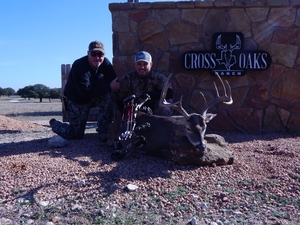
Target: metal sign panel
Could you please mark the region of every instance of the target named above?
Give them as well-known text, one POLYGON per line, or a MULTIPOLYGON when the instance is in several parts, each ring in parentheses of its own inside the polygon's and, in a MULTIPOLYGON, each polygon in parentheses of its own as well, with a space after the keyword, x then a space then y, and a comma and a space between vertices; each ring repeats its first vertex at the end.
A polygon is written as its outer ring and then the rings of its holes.
POLYGON ((213 76, 217 71, 220 76, 240 76, 245 75, 247 70, 265 70, 270 66, 272 61, 269 53, 265 51, 259 50, 243 50, 244 42, 244 37, 242 33, 238 32, 218 32, 213 35, 213 46, 212 51, 189 51, 185 53, 182 57, 182 64, 186 70, 209 70, 213 76))

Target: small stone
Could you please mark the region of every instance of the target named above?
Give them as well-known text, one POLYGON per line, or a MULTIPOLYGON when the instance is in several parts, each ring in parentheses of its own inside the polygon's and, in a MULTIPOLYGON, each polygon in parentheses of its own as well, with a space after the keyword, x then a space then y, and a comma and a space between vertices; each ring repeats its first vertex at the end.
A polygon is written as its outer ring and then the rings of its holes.
POLYGON ((230 210, 226 209, 220 209, 221 212, 225 214, 227 214, 231 212, 230 210))
POLYGON ((57 135, 55 136, 54 136, 50 139, 48 141, 48 145, 53 148, 62 148, 67 146, 68 144, 67 140, 58 135, 57 135))
POLYGON ((217 220, 216 223, 219 225, 224 225, 222 221, 221 220, 217 220))
POLYGON ((32 219, 30 219, 26 221, 26 225, 34 224, 36 222, 32 219))
POLYGON ((58 223, 60 219, 59 217, 54 217, 49 220, 54 223, 58 223))
POLYGON ((49 221, 50 222, 46 222, 45 225, 56 225, 54 223, 49 221))
POLYGON ((13 221, 9 219, 5 218, 0 218, 0 224, 13 224, 13 221))
POLYGON ((49 201, 41 201, 40 200, 39 205, 45 207, 49 205, 49 201))
POLYGON ((24 198, 18 198, 17 201, 19 203, 25 203, 25 204, 30 202, 30 201, 24 198))
POLYGON ((242 214, 243 216, 243 213, 239 211, 234 211, 233 214, 241 216, 242 214))
POLYGON ((195 217, 193 217, 189 222, 188 224, 193 225, 197 225, 197 221, 195 217))
POLYGON ((208 225, 219 225, 215 222, 212 222, 208 225))
POLYGON ((223 197, 222 200, 223 202, 227 202, 228 200, 228 198, 227 197, 223 197))
POLYGON ((125 187, 130 191, 134 191, 139 188, 137 187, 139 186, 137 186, 133 184, 129 184, 125 187))
POLYGON ((85 185, 85 180, 82 180, 78 182, 78 186, 82 186, 85 185))
POLYGON ((200 205, 201 209, 206 210, 208 209, 207 204, 205 203, 201 203, 200 205))
POLYGON ((197 195, 192 194, 192 196, 191 194, 192 199, 198 199, 200 197, 197 195))
POLYGON ((72 206, 72 210, 81 210, 82 208, 83 207, 77 204, 76 204, 72 206))
POLYGON ((32 216, 30 214, 24 213, 23 215, 22 213, 22 218, 30 218, 32 216))

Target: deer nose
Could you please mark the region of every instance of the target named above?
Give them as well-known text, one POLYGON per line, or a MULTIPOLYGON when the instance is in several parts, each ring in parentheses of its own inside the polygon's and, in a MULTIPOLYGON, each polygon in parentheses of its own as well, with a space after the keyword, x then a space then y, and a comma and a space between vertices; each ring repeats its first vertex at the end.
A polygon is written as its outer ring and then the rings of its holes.
POLYGON ((194 147, 198 148, 196 149, 200 151, 199 152, 203 153, 204 152, 206 148, 206 144, 205 143, 201 143, 203 144, 200 144, 194 147))

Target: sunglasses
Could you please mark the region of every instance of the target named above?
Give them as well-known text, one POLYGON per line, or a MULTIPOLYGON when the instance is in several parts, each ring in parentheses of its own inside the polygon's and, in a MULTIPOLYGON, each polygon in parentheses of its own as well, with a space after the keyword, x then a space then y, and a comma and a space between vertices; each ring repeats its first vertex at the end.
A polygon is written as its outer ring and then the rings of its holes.
POLYGON ((90 53, 92 57, 97 57, 95 56, 102 57, 105 55, 101 52, 97 53, 95 53, 97 52, 92 52, 90 53))

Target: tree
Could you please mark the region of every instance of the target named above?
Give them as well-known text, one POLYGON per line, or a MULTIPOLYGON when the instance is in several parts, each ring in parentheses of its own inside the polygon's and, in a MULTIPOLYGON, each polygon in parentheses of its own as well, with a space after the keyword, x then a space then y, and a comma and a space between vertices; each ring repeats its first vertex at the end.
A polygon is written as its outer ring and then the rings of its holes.
POLYGON ((17 91, 17 95, 21 96, 22 98, 26 98, 30 99, 32 96, 32 98, 36 98, 37 97, 34 93, 33 88, 33 86, 29 85, 31 86, 26 86, 23 88, 22 88, 17 91))
POLYGON ((4 89, 0 87, 0 96, 4 96, 5 94, 5 90, 4 89))
POLYGON ((54 88, 50 89, 50 88, 42 84, 37 84, 33 85, 25 86, 25 87, 18 90, 17 93, 19 95, 23 98, 29 98, 27 99, 34 98, 39 98, 41 103, 43 98, 54 99, 61 99, 61 88, 54 88))
POLYGON ((9 96, 10 96, 15 94, 15 90, 9 87, 10 88, 5 88, 6 92, 6 95, 9 96))
POLYGON ((26 99, 30 100, 30 98, 39 98, 39 93, 37 92, 38 88, 33 87, 35 86, 30 85, 29 86, 25 86, 25 87, 18 90, 17 93, 19 95, 23 98, 28 98, 26 99))
POLYGON ((61 88, 52 88, 51 90, 50 88, 50 93, 49 98, 54 99, 61 99, 62 95, 62 93, 61 95, 62 91, 61 88))
POLYGON ((33 87, 34 92, 39 96, 37 97, 41 100, 39 101, 42 102, 42 98, 49 98, 50 96, 50 88, 42 84, 35 84, 33 87))
POLYGON ((10 96, 15 94, 15 90, 14 89, 9 87, 10 88, 1 88, 0 86, 0 96, 10 96))

